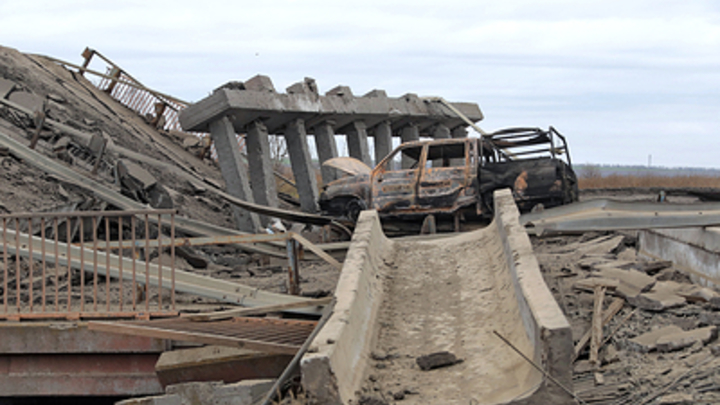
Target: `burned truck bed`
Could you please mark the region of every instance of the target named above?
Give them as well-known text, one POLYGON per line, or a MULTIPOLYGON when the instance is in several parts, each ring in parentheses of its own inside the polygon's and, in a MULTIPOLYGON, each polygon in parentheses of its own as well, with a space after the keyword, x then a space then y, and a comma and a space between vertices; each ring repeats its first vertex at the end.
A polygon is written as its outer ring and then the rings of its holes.
POLYGON ((521 212, 561 205, 576 201, 578 197, 577 179, 572 167, 566 139, 551 126, 547 131, 537 128, 513 128, 500 131, 478 138, 439 139, 404 143, 394 150, 374 168, 361 169, 356 162, 330 162, 337 168, 343 169, 344 163, 351 174, 327 185, 321 194, 319 204, 324 214, 354 221, 363 209, 376 209, 385 220, 406 221, 417 224, 432 215, 435 220, 451 219, 457 229, 459 221, 488 218, 492 215, 492 192, 498 189, 510 188, 521 212))

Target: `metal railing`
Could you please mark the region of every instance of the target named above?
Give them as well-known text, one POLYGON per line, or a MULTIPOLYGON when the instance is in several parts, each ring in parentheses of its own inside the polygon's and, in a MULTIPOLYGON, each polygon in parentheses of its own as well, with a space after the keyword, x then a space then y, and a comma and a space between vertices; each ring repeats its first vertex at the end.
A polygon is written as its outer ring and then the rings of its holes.
POLYGON ((2 244, 0 318, 12 320, 27 319, 62 318, 66 319, 162 316, 176 314, 175 279, 175 210, 160 210, 96 211, 45 213, 28 213, 0 215, 0 240, 2 244), (169 241, 169 258, 161 248, 151 246, 150 241, 159 239, 169 241), (168 232, 168 237, 158 230, 168 232), (126 249, 124 241, 130 244, 126 249))

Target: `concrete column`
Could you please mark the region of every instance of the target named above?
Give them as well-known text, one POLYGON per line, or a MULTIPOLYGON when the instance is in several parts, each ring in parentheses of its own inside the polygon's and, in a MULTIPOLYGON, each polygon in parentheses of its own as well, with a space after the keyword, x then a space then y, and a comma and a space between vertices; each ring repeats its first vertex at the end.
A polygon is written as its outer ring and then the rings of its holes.
POLYGON ((468 136, 468 132, 466 128, 464 127, 458 127, 452 130, 452 138, 464 138, 468 136))
MULTIPOLYGON (((246 168, 239 149, 235 132, 232 124, 228 118, 224 118, 214 121, 210 125, 210 131, 211 137, 215 145, 218 156, 218 161, 226 186, 227 192, 232 195, 248 202, 254 202, 251 192, 246 168)), ((235 221, 238 228, 243 231, 253 233, 259 232, 261 225, 258 215, 233 205, 233 212, 235 221)))
POLYGON ((375 127, 374 134, 374 141, 375 163, 376 165, 391 152, 393 148, 392 143, 392 129, 388 120, 380 123, 375 127))
POLYGON ((321 165, 321 170, 323 183, 327 184, 339 178, 337 170, 329 167, 323 167, 322 163, 330 159, 338 156, 337 148, 333 126, 333 123, 329 121, 324 121, 314 127, 314 134, 318 157, 321 165))
MULTIPOLYGON (((401 132, 401 142, 403 143, 415 141, 419 141, 419 130, 417 126, 413 124, 411 124, 404 127, 401 132)), ((401 164, 402 169, 409 169, 415 162, 411 160, 407 157, 403 155, 402 157, 401 164)))
POLYGON ((317 212, 318 208, 317 201, 319 197, 315 172, 312 162, 307 143, 307 136, 303 119, 295 119, 286 125, 285 137, 297 188, 301 205, 301 209, 306 212, 317 212))
MULTIPOLYGON (((278 207, 278 201, 274 170, 271 157, 268 133, 267 129, 261 121, 255 121, 249 125, 246 140, 248 167, 249 166, 250 183, 255 203, 273 207, 278 207)), ((268 221, 268 217, 264 216, 260 216, 263 226, 267 226, 268 221)))
POLYGON ((347 134, 348 152, 351 157, 361 160, 369 166, 372 166, 372 162, 370 158, 368 147, 366 126, 364 121, 355 121, 348 126, 347 134))
POLYGON ((451 138, 451 134, 450 130, 446 125, 442 124, 438 124, 435 128, 433 132, 433 137, 436 139, 446 139, 451 138))
MULTIPOLYGON (((435 139, 447 139, 451 138, 450 130, 446 125, 442 124, 438 124, 434 129, 431 136, 435 139)), ((443 167, 444 165, 443 159, 435 159, 432 163, 432 167, 443 167)), ((447 163, 453 166, 459 165, 459 162, 454 158, 452 162, 448 161, 447 163)))

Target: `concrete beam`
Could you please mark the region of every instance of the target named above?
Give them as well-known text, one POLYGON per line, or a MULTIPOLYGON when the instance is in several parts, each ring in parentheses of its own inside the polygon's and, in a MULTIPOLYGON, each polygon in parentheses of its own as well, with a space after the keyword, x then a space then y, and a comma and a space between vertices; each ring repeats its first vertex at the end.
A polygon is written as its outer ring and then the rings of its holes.
MULTIPOLYGON (((403 143, 417 141, 419 140, 419 130, 417 126, 412 124, 404 127, 401 131, 401 142, 403 143)), ((402 169, 409 169, 415 162, 410 159, 410 158, 403 155, 401 158, 401 165, 402 169)))
MULTIPOLYGON (((236 134, 231 122, 227 117, 213 122, 210 126, 210 131, 211 137, 215 145, 218 156, 218 161, 226 186, 228 193, 243 200, 254 203, 249 184, 247 170, 244 163, 237 143, 236 134)), ((261 225, 258 215, 242 209, 233 205, 233 212, 236 224, 240 230, 252 233, 257 233, 261 229, 261 225)))
MULTIPOLYGON (((349 88, 340 86, 319 97, 312 91, 308 92, 304 87, 311 89, 309 84, 290 86, 288 95, 272 92, 268 85, 254 87, 252 79, 244 84, 247 90, 223 88, 217 89, 209 96, 183 110, 180 114, 180 121, 184 130, 206 132, 212 122, 224 116, 230 117, 237 132, 253 121, 262 118, 270 133, 280 132, 290 121, 300 118, 307 121, 309 128, 324 120, 335 120, 338 128, 358 120, 363 120, 369 128, 387 119, 393 122, 400 121, 403 126, 407 120, 415 122, 421 129, 442 123, 451 128, 468 125, 448 109, 437 105, 438 103, 423 100, 414 95, 392 98, 385 97, 384 92, 374 91, 363 97, 355 97, 349 88)), ((483 116, 477 104, 467 103, 452 103, 473 121, 480 121, 483 116)))
POLYGON ((300 200, 301 209, 306 212, 317 212, 318 208, 317 201, 319 196, 316 177, 310 154, 308 148, 306 131, 303 119, 296 119, 289 123, 285 130, 285 137, 297 188, 300 200))
POLYGON ((327 184, 335 180, 339 177, 336 169, 322 166, 322 163, 338 156, 337 148, 332 121, 324 121, 313 127, 317 152, 321 169, 323 183, 327 184))
MULTIPOLYGON (((250 183, 254 200, 255 203, 277 208, 278 204, 277 190, 274 175, 267 129, 263 123, 259 121, 255 121, 248 128, 246 139, 247 156, 249 169, 250 183)), ((267 225, 268 219, 265 215, 260 218, 263 226, 267 225)))
POLYGON ((362 121, 355 121, 350 124, 344 132, 346 133, 349 156, 360 160, 369 166, 372 166, 372 162, 369 153, 367 139, 367 132, 365 123, 362 121))
POLYGON ((392 137, 392 129, 389 121, 383 121, 374 127, 373 135, 374 139, 375 166, 393 150, 392 137))

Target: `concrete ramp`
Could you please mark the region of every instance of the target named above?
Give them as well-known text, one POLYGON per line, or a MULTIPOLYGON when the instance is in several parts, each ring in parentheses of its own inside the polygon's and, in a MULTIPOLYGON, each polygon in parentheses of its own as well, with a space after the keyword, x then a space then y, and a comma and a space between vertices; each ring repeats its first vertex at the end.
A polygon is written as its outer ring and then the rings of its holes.
POLYGON ((389 399, 388 394, 404 393, 403 403, 490 404, 573 403, 572 398, 516 353, 493 332, 499 333, 566 387, 571 388, 571 365, 572 339, 569 325, 543 281, 527 235, 518 222, 519 214, 509 191, 503 190, 495 194, 495 220, 486 228, 457 236, 429 241, 391 241, 384 236, 376 212, 362 212, 337 287, 335 312, 302 360, 303 384, 312 402, 320 404, 355 404, 363 396, 389 399), (447 367, 422 372, 416 363, 417 357, 440 351, 449 351, 464 361, 447 367))

